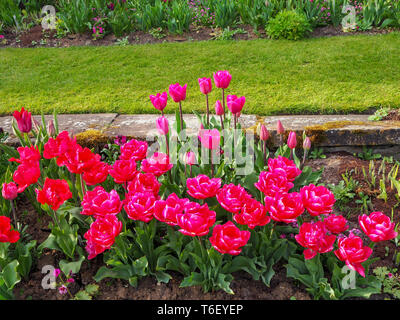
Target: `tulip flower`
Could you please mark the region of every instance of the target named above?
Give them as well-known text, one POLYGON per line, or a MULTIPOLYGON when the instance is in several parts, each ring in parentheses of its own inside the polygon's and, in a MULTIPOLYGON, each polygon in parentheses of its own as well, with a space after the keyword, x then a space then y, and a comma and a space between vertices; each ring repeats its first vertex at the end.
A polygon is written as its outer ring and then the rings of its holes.
POLYGON ((289 134, 287 144, 290 149, 294 149, 296 146, 297 145, 296 134, 295 132, 291 131, 289 134))
POLYGON ((336 200, 332 192, 323 186, 316 186, 313 184, 300 188, 300 194, 302 195, 302 199, 304 206, 310 214, 310 215, 314 217, 318 216, 322 214, 329 214, 333 211, 333 206, 336 200))
POLYGON ((370 239, 371 241, 376 242, 384 241, 389 240, 396 238, 398 234, 395 230, 395 223, 391 222, 390 218, 381 212, 373 212, 368 216, 365 214, 359 217, 359 223, 361 228, 364 232, 370 239))
POLYGON ((162 116, 163 115, 163 111, 167 104, 168 96, 167 92, 162 92, 164 93, 158 93, 155 95, 150 95, 149 97, 151 101, 151 102, 156 109, 162 112, 162 116))
POLYGON ((121 148, 121 154, 119 159, 122 160, 129 160, 140 161, 146 158, 147 151, 148 149, 148 145, 146 141, 141 141, 133 139, 130 140, 130 141, 124 144, 121 148))
POLYGON ((228 71, 219 71, 215 73, 213 73, 213 75, 215 84, 217 88, 221 88, 222 90, 222 94, 223 112, 223 117, 225 121, 225 95, 224 91, 229 85, 232 78, 228 71))
POLYGON ((224 109, 222 105, 220 100, 217 100, 215 105, 215 109, 216 115, 220 116, 221 125, 221 129, 224 130, 223 117, 224 113, 224 109))
POLYGON ((229 110, 230 110, 234 117, 234 127, 236 130, 236 126, 237 120, 244 105, 246 100, 244 96, 240 97, 240 98, 235 95, 227 95, 227 105, 229 110))
POLYGON ((187 185, 187 193, 191 196, 196 199, 204 199, 208 198, 215 197, 217 193, 221 186, 221 178, 214 178, 210 179, 207 175, 201 174, 196 177, 187 179, 186 183, 187 185))
POLYGON ((304 152, 303 156, 302 165, 303 166, 306 160, 307 155, 309 150, 310 150, 311 146, 311 141, 309 137, 306 137, 303 142, 303 146, 304 152))
POLYGON ((285 131, 283 126, 280 120, 278 120, 277 123, 277 134, 278 134, 282 135, 284 132, 285 131))
POLYGON ((209 130, 204 128, 201 132, 200 139, 202 144, 205 148, 213 150, 217 148, 219 148, 218 147, 220 143, 220 132, 216 129, 209 130))
POLYGON ((291 160, 285 157, 279 155, 277 158, 272 158, 268 159, 268 169, 271 173, 272 172, 276 169, 282 169, 286 172, 287 180, 291 182, 293 182, 294 181, 296 177, 300 175, 302 171, 301 170, 297 168, 296 164, 291 160))
POLYGON ((23 107, 22 107, 21 111, 14 111, 13 116, 17 122, 18 128, 21 132, 26 133, 30 132, 32 128, 32 122, 31 113, 26 111, 23 107))
POLYGON ((156 121, 157 128, 159 132, 161 135, 165 135, 166 145, 167 153, 169 157, 169 141, 168 136, 169 128, 168 119, 165 117, 163 116, 159 118, 156 121))
POLYGON ((209 125, 209 107, 208 94, 211 92, 212 88, 212 82, 210 78, 199 78, 198 80, 200 88, 200 90, 206 97, 207 115, 207 125, 209 125))
POLYGON ((247 231, 242 231, 231 222, 233 221, 229 221, 222 225, 217 225, 214 227, 212 235, 209 240, 214 248, 219 252, 223 254, 239 255, 242 249, 240 248, 246 245, 250 237, 250 232, 246 230, 247 231))
POLYGON ((185 162, 186 164, 191 166, 197 163, 195 153, 191 151, 190 151, 186 153, 185 158, 185 162))
POLYGON ((20 234, 19 232, 15 230, 11 230, 11 225, 10 220, 8 217, 4 216, 0 216, 0 242, 3 243, 7 242, 12 243, 13 243, 17 242, 20 238, 20 234))
POLYGON ((50 137, 54 137, 56 134, 56 132, 53 120, 50 120, 48 123, 47 128, 47 132, 49 136, 50 137))
POLYGON ((176 84, 171 84, 169 87, 169 93, 174 102, 179 103, 180 116, 180 120, 181 124, 179 129, 179 133, 182 130, 183 126, 183 117, 181 101, 185 100, 186 98, 186 94, 187 84, 183 85, 185 86, 180 86, 177 82, 176 84))
POLYGON ((11 183, 3 183, 2 192, 2 194, 3 198, 9 200, 10 202, 11 207, 13 215, 14 223, 18 230, 19 228, 19 227, 16 215, 16 211, 14 206, 14 202, 13 200, 17 197, 18 193, 18 189, 16 184, 13 182, 9 182, 11 183))
POLYGON ((260 132, 259 134, 261 142, 261 147, 264 157, 264 165, 266 165, 267 159, 266 161, 267 155, 266 157, 267 151, 267 141, 269 137, 269 133, 265 125, 263 124, 261 124, 260 128, 260 132))
POLYGON ((259 180, 254 184, 256 188, 262 192, 267 196, 274 197, 276 193, 287 193, 292 187, 293 189, 294 184, 288 180, 287 174, 285 170, 281 168, 277 168, 272 171, 262 171, 259 176, 259 180))
POLYGON ((72 194, 69 187, 67 181, 59 179, 51 179, 46 177, 42 190, 37 189, 35 190, 37 195, 37 201, 42 204, 47 204, 56 212, 62 204, 68 199, 72 198, 72 194))

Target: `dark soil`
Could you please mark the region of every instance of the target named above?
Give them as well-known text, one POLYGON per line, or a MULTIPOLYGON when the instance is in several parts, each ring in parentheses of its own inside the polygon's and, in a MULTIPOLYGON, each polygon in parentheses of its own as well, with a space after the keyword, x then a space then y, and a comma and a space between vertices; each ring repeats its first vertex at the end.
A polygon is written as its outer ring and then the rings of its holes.
MULTIPOLYGON (((99 284, 99 294, 94 298, 100 300, 122 299, 145 300, 184 300, 189 299, 198 300, 285 300, 294 297, 298 300, 307 300, 312 299, 303 286, 286 277, 286 268, 281 264, 274 267, 276 273, 271 282, 271 286, 267 287, 260 281, 254 281, 247 273, 241 272, 233 274, 234 278, 231 287, 235 294, 230 295, 222 291, 208 293, 204 293, 200 287, 178 288, 182 279, 181 275, 172 273, 173 279, 167 284, 159 283, 153 278, 140 279, 137 288, 130 286, 126 280, 104 279, 99 284)), ((364 161, 344 153, 329 154, 326 159, 320 159, 308 160, 306 164, 315 170, 325 168, 320 182, 327 184, 338 184, 343 174, 352 170, 353 179, 359 181, 358 190, 371 195, 372 205, 370 212, 375 211, 381 211, 390 216, 392 207, 397 204, 394 195, 395 191, 388 188, 388 203, 376 198, 376 190, 371 189, 365 181, 361 169, 364 168, 368 172, 369 161, 364 161)), ((44 276, 41 272, 41 268, 45 265, 57 266, 62 254, 53 250, 45 250, 33 268, 29 278, 21 281, 16 287, 15 292, 17 299, 52 300, 68 300, 68 295, 61 296, 57 290, 44 290, 40 284, 44 276)), ((29 224, 28 233, 40 243, 48 237, 49 233, 47 226, 50 219, 46 217, 39 217, 27 201, 22 201, 18 206, 18 211, 22 216, 23 224, 29 224), (25 211, 30 214, 21 214, 25 211)), ((71 293, 75 294, 88 284, 95 283, 93 277, 99 268, 104 265, 103 258, 101 254, 94 259, 83 263, 79 274, 75 276, 75 283, 69 286, 71 293)), ((386 241, 375 246, 373 256, 380 259, 371 266, 370 271, 377 266, 395 267, 392 258, 396 248, 394 242, 386 241)), ((361 213, 360 206, 351 201, 341 213, 349 220, 350 228, 358 228, 358 217, 361 213)), ((389 298, 385 294, 375 295, 370 299, 380 299, 389 298)), ((400 215, 396 209, 393 218, 396 223, 400 221, 400 215)), ((381 162, 375 160, 377 172, 381 162)), ((388 163, 386 173, 392 168, 388 163)), ((365 243, 369 243, 368 239, 364 236, 365 243)), ((376 175, 379 182, 380 175, 376 175)))
MULTIPOLYGON (((0 47, 59 47, 82 46, 102 46, 115 45, 117 42, 117 37, 111 33, 100 39, 94 40, 90 33, 80 34, 70 34, 62 38, 57 38, 55 31, 49 30, 43 30, 39 24, 29 30, 17 35, 9 31, 4 33, 5 39, 5 43, 0 42, 0 47)), ((129 44, 140 44, 170 42, 201 41, 216 39, 221 33, 221 29, 214 29, 207 27, 196 27, 191 25, 189 32, 186 32, 181 35, 171 35, 162 33, 162 37, 154 36, 149 33, 138 31, 133 32, 128 35, 129 44)), ((343 32, 341 28, 330 25, 323 27, 318 27, 311 33, 310 37, 326 37, 344 35, 350 35, 362 33, 365 34, 379 34, 391 32, 393 29, 387 29, 381 30, 376 28, 363 32, 359 31, 353 32, 343 32)), ((256 33, 251 26, 243 25, 239 28, 245 29, 246 33, 238 33, 233 36, 233 40, 248 40, 266 37, 265 30, 259 29, 256 33)))
POLYGON ((387 116, 383 117, 382 120, 389 120, 396 121, 400 121, 400 112, 399 114, 398 110, 392 110, 388 112, 387 116))

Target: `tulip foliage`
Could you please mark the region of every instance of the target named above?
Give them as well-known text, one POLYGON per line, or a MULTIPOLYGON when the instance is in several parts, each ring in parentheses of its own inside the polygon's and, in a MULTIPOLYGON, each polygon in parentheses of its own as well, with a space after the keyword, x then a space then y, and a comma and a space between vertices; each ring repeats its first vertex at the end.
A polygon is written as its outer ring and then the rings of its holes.
MULTIPOLYGON (((15 198, 22 192, 30 200, 39 214, 48 214, 51 218, 49 237, 37 247, 39 253, 48 248, 62 252, 65 257, 62 264, 72 266, 76 273, 83 260, 103 259, 105 265, 101 266, 94 278, 97 282, 107 277, 125 279, 134 287, 143 276, 153 276, 160 282, 169 282, 172 271, 183 275, 181 287, 199 285, 206 291, 221 289, 233 294, 230 284, 236 271, 244 271, 269 286, 277 263, 286 265, 288 276, 301 281, 314 296, 328 299, 370 295, 379 289, 374 277, 367 274, 374 243, 393 239, 398 235, 389 217, 380 212, 360 216, 360 227, 371 240, 371 245, 365 245, 361 238, 348 231, 348 221, 341 215, 332 212, 336 199, 331 191, 318 183, 322 170, 314 172, 296 156, 296 133, 290 132, 287 144, 283 143, 284 128, 279 121, 277 128, 281 143, 274 152, 266 147, 269 134, 265 126, 261 125, 259 142, 241 128, 240 114, 246 102, 245 98, 227 93, 232 78, 228 71, 220 71, 214 74, 215 91, 221 89, 222 102, 216 101, 215 116, 210 113, 208 94, 213 88, 211 78, 199 78, 200 91, 206 96, 206 115, 197 114, 200 124, 197 135, 188 131, 181 110, 186 98, 187 85, 173 84, 169 87, 169 95, 180 107, 172 126, 163 114, 169 100, 166 92, 150 95, 150 101, 162 114, 155 124, 159 133, 158 141, 152 145, 135 139, 127 141, 119 138, 100 155, 80 145, 67 131, 59 132, 55 114, 52 127, 46 127, 44 120, 30 129, 31 116, 24 110, 15 114, 14 130, 22 145, 16 150, 2 144, 2 149, 8 154, 14 171, 7 174, 2 190, 3 199, 11 204, 6 207, 5 216, 13 212, 12 221, 18 230, 12 229, 9 217, 0 217, 0 242, 6 243, 7 247, 0 247, 0 266, 4 272, 8 267, 17 270, 17 265, 25 265, 24 276, 29 272, 29 250, 34 244, 27 245, 14 210, 15 198), (357 289, 345 289, 341 287, 344 266, 356 272, 357 289), (20 242, 22 249, 10 248, 20 242), (28 135, 31 130, 34 138, 34 144, 28 135)), ((310 141, 306 139, 305 149, 310 150, 310 141)))

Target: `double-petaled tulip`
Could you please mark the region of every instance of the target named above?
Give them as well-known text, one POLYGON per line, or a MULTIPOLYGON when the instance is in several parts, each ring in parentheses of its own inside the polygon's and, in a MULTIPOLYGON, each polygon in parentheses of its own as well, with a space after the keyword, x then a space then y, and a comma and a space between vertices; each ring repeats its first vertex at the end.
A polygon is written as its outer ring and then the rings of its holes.
POLYGON ((110 167, 111 166, 101 161, 97 161, 89 170, 86 170, 83 174, 83 179, 87 185, 94 185, 99 184, 103 182, 107 179, 109 173, 110 167))
POLYGON ((55 138, 50 138, 44 146, 43 157, 47 159, 50 159, 60 157, 69 152, 77 147, 76 138, 72 139, 70 137, 68 131, 63 131, 54 139, 55 138))
POLYGON ((290 183, 294 181, 296 177, 300 175, 302 171, 301 170, 297 168, 296 164, 291 160, 285 157, 279 155, 277 158, 272 158, 268 159, 268 169, 271 173, 272 172, 276 169, 283 169, 286 173, 287 179, 290 183))
POLYGON ((171 84, 169 87, 169 93, 174 102, 176 102, 177 103, 186 99, 186 94, 187 84, 186 84, 183 86, 182 86, 178 83, 174 84, 171 84))
POLYGON ((341 215, 330 214, 330 215, 323 220, 327 228, 331 233, 335 234, 339 234, 347 230, 349 227, 347 224, 347 220, 341 215))
POLYGON ((250 229, 254 229, 257 226, 263 226, 269 223, 271 219, 267 214, 267 209, 261 203, 254 199, 248 199, 245 203, 240 212, 234 215, 233 218, 236 223, 243 225, 247 225, 250 229))
POLYGON ((325 225, 322 221, 318 221, 313 223, 304 223, 300 226, 299 234, 294 237, 299 244, 307 249, 303 251, 305 259, 312 259, 318 253, 325 253, 333 250, 333 245, 336 239, 336 235, 328 235, 327 230, 325 225))
POLYGON ((136 168, 136 162, 133 160, 118 160, 114 162, 114 163, 111 170, 110 169, 109 173, 114 179, 115 183, 120 184, 125 184, 134 179, 137 173, 136 168))
POLYGON ((160 183, 155 176, 151 173, 138 173, 134 178, 128 185, 128 192, 131 193, 140 192, 144 193, 145 192, 152 192, 157 199, 159 191, 161 185, 160 183))
POLYGON ((81 204, 82 208, 81 214, 86 215, 92 215, 96 218, 103 216, 110 215, 117 215, 121 211, 122 207, 122 203, 118 194, 115 190, 112 190, 108 193, 102 186, 97 186, 91 191, 87 191, 84 196, 81 204))
POLYGON ((149 192, 142 193, 137 191, 136 193, 132 193, 128 194, 126 200, 125 198, 125 203, 124 208, 127 214, 128 218, 145 222, 147 223, 153 219, 154 210, 154 206, 156 199, 153 193, 149 192))
POLYGON ((18 194, 17 189, 18 191, 17 185, 13 182, 9 182, 11 183, 3 183, 2 190, 2 194, 3 198, 9 200, 14 200, 17 196, 18 194))
POLYGON ((40 176, 40 167, 38 161, 37 163, 31 164, 30 163, 24 164, 19 165, 17 169, 13 174, 13 181, 18 185, 18 189, 17 192, 20 193, 24 191, 27 187, 37 182, 40 176))
POLYGON ((365 272, 364 268, 361 263, 365 261, 369 258, 372 253, 372 249, 368 246, 364 246, 361 238, 350 233, 348 237, 340 238, 338 240, 338 250, 333 251, 339 260, 344 261, 349 268, 358 272, 361 276, 365 277, 365 272))
POLYGON ((313 216, 318 216, 322 214, 331 214, 333 206, 335 202, 335 198, 332 192, 323 186, 316 186, 313 184, 309 185, 304 187, 300 189, 300 193, 302 196, 303 203, 308 212, 313 216))
POLYGON ((207 95, 208 94, 212 91, 212 83, 211 78, 203 77, 205 78, 198 78, 199 86, 200 86, 200 90, 203 94, 207 95))
POLYGON ((259 190, 269 197, 274 197, 276 193, 286 193, 294 186, 292 182, 288 181, 286 171, 280 168, 277 168, 272 171, 264 171, 260 172, 259 179, 254 185, 259 190))
POLYGON ((37 189, 35 190, 37 195, 37 201, 42 204, 46 204, 50 206, 54 211, 58 210, 61 205, 68 199, 72 198, 72 194, 69 187, 68 183, 64 180, 58 179, 52 179, 46 178, 42 190, 37 189))
POLYGON ((212 236, 210 237, 210 241, 213 247, 219 252, 223 254, 237 255, 241 253, 241 248, 246 245, 250 237, 250 232, 246 230, 247 231, 242 231, 237 227, 230 221, 222 225, 216 225, 213 230, 212 236))
POLYGON ((214 197, 217 193, 221 186, 221 178, 209 178, 207 175, 201 174, 196 177, 187 179, 187 193, 191 196, 196 199, 204 199, 214 197))
POLYGON ((239 212, 245 204, 251 197, 241 185, 226 184, 219 190, 216 197, 218 201, 223 208, 228 211, 235 214, 239 212))
POLYGON ((167 92, 162 92, 164 93, 158 93, 155 95, 150 95, 149 97, 151 101, 151 102, 156 109, 162 112, 164 112, 163 111, 167 104, 168 96, 167 92))
POLYGON ((201 130, 200 131, 200 139, 201 143, 205 148, 213 150, 218 148, 220 143, 220 137, 221 139, 220 133, 218 129, 210 129, 212 130, 207 129, 203 129, 201 130))
POLYGON ((275 197, 265 197, 265 206, 271 217, 275 221, 289 223, 296 222, 296 218, 301 215, 304 211, 304 207, 301 200, 301 195, 295 191, 291 193, 276 193, 275 197))
POLYGON ((244 96, 238 97, 235 95, 227 95, 227 106, 231 113, 235 115, 241 112, 246 100, 244 96))
POLYGON ((80 174, 84 173, 86 171, 91 169, 96 163, 100 161, 101 156, 92 152, 89 148, 83 148, 78 144, 75 149, 71 150, 63 155, 59 156, 56 163, 60 166, 65 165, 71 173, 80 174))
POLYGON ((289 134, 287 144, 290 149, 292 149, 296 148, 297 143, 296 134, 295 132, 291 131, 289 134))
POLYGON ((156 121, 156 125, 158 130, 161 135, 167 135, 169 131, 169 123, 167 118, 163 116, 161 117, 159 117, 156 121))
POLYGON ((213 73, 213 75, 214 81, 217 88, 225 89, 229 87, 230 82, 232 78, 232 77, 228 71, 219 71, 215 73, 213 73))
POLYGON ((177 225, 177 215, 183 213, 185 207, 190 201, 186 198, 180 199, 175 193, 171 193, 166 200, 159 200, 155 202, 154 209, 154 217, 158 220, 172 226, 177 225))
POLYGON ((15 230, 11 230, 11 225, 10 218, 9 218, 5 216, 0 216, 0 242, 5 243, 5 242, 14 243, 18 241, 20 237, 20 236, 19 232, 15 230))
POLYGON ((185 205, 184 212, 185 213, 177 214, 177 223, 180 228, 179 230, 182 234, 190 236, 203 236, 209 233, 209 228, 215 223, 216 219, 216 212, 209 209, 207 203, 203 205, 194 202, 190 202, 185 205))
POLYGON ((14 111, 13 116, 17 122, 18 128, 21 132, 26 133, 30 132, 32 128, 32 122, 31 113, 27 111, 22 107, 21 111, 14 111))
POLYGON ((368 216, 365 214, 359 217, 359 223, 361 228, 365 234, 369 237, 371 241, 376 242, 384 241, 389 240, 396 238, 398 234, 395 230, 395 223, 391 222, 390 218, 381 212, 373 212, 368 216))
POLYGON ((8 160, 12 162, 14 161, 20 164, 34 164, 38 163, 41 158, 40 151, 39 153, 38 147, 30 146, 32 147, 18 147, 17 150, 20 156, 18 159, 13 157, 8 160))
POLYGON ((151 173, 158 177, 165 173, 169 171, 173 166, 170 162, 169 156, 165 153, 155 152, 150 158, 146 159, 143 160, 141 164, 141 170, 146 173, 151 173))
POLYGON ((86 250, 89 254, 88 259, 92 259, 99 254, 104 252, 106 250, 111 248, 115 241, 115 238, 118 236, 122 229, 122 224, 115 215, 107 215, 106 216, 97 218, 90 226, 90 228, 84 235, 84 237, 87 241, 86 250))
POLYGON ((148 146, 147 142, 143 141, 139 141, 134 139, 132 139, 126 143, 122 146, 121 147, 121 154, 119 158, 121 160, 129 160, 140 161, 146 158, 147 150, 148 150, 148 146))

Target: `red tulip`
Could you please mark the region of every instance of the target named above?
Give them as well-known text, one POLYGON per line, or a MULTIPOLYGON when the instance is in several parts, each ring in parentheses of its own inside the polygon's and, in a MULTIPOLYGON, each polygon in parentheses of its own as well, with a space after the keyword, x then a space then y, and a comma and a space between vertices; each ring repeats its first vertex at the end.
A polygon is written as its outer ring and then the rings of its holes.
POLYGON ((226 184, 219 190, 216 197, 221 206, 226 210, 232 213, 237 214, 242 209, 245 204, 251 197, 241 185, 226 184))
POLYGON ((186 183, 187 185, 187 193, 191 196, 196 199, 204 199, 214 197, 217 193, 221 186, 221 178, 209 178, 207 175, 201 174, 196 177, 187 179, 186 183))
POLYGON ((250 229, 254 229, 257 226, 263 226, 269 223, 271 219, 267 214, 267 209, 261 203, 254 199, 248 199, 245 203, 240 212, 240 213, 234 215, 233 218, 236 223, 243 225, 247 225, 250 229))
POLYGON ((128 185, 128 192, 130 193, 143 192, 141 193, 149 192, 153 193, 156 198, 158 197, 159 190, 161 185, 159 181, 157 180, 156 176, 151 173, 140 173, 140 171, 128 185))
POLYGON ((323 220, 327 228, 331 233, 335 234, 339 234, 347 230, 349 227, 347 224, 347 220, 341 215, 330 214, 328 217, 323 220))
POLYGON ((27 187, 37 182, 40 176, 40 169, 39 162, 38 162, 34 164, 21 164, 13 174, 13 180, 18 186, 18 188, 17 192, 20 193, 24 191, 27 187))
POLYGON ((215 73, 213 73, 213 74, 215 85, 218 88, 226 89, 229 85, 232 78, 228 71, 219 71, 215 73))
POLYGON ((94 153, 88 148, 83 148, 78 144, 75 149, 68 152, 58 157, 57 162, 59 166, 65 165, 70 172, 77 174, 81 174, 91 169, 94 165, 100 161, 100 155, 94 153))
POLYGON ((156 121, 156 125, 158 130, 161 135, 167 135, 169 131, 169 126, 168 119, 166 117, 162 116, 163 117, 159 117, 156 121))
POLYGON ((240 98, 235 95, 227 95, 227 105, 232 114, 236 114, 240 113, 244 105, 246 100, 244 96, 240 97, 240 98))
POLYGON ((87 191, 84 196, 81 204, 82 208, 81 214, 94 216, 96 218, 105 216, 110 215, 117 215, 121 211, 122 207, 122 203, 118 194, 115 190, 111 190, 108 194, 103 187, 97 186, 91 191, 87 191))
POLYGON ((361 238, 350 233, 349 237, 339 238, 338 241, 338 250, 333 251, 339 260, 344 261, 349 268, 358 272, 361 276, 365 277, 365 272, 364 268, 361 263, 365 261, 369 258, 372 253, 372 249, 367 246, 364 246, 361 238))
POLYGON ((237 227, 230 221, 222 225, 216 225, 213 230, 212 236, 210 237, 210 241, 214 248, 219 252, 223 254, 238 255, 242 251, 241 247, 246 245, 250 237, 250 231, 242 231, 237 227))
POLYGON ((185 206, 189 204, 190 200, 186 198, 180 199, 175 193, 171 193, 166 200, 159 200, 155 202, 154 209, 154 217, 158 220, 167 224, 173 226, 177 225, 177 215, 183 213, 185 206))
POLYGON ((110 167, 110 165, 100 161, 98 161, 88 170, 83 173, 83 179, 86 183, 88 185, 94 185, 99 184, 103 182, 107 179, 109 173, 110 167))
POLYGON ((40 151, 39 153, 38 147, 30 146, 32 147, 18 147, 17 150, 20 156, 19 160, 13 157, 8 160, 12 162, 14 161, 20 164, 34 164, 38 163, 41 158, 40 151))
POLYGON ((296 222, 296 218, 301 215, 304 211, 304 207, 301 201, 301 196, 298 192, 286 193, 281 193, 277 192, 274 197, 265 197, 265 206, 271 217, 274 221, 289 223, 296 222))
POLYGON ((208 94, 212 91, 212 82, 210 78, 204 77, 206 78, 199 78, 198 80, 200 88, 200 90, 203 94, 207 95, 208 94))
POLYGON ((48 204, 53 210, 57 211, 62 204, 68 199, 72 198, 72 194, 69 187, 68 183, 64 180, 56 179, 52 179, 46 178, 44 183, 43 190, 35 189, 37 196, 37 201, 42 204, 48 204))
POLYGON ((92 259, 99 254, 103 253, 106 250, 111 248, 115 241, 115 238, 118 236, 122 229, 122 223, 118 220, 116 216, 112 215, 105 215, 107 216, 97 218, 95 222, 90 225, 90 229, 84 234, 84 238, 87 239, 87 243, 86 250, 89 254, 88 259, 92 259))
POLYGON ((73 150, 77 147, 76 139, 72 139, 69 137, 69 133, 66 131, 62 131, 55 139, 53 138, 49 138, 48 142, 44 145, 43 157, 46 159, 50 159, 58 157, 63 155, 73 150))
POLYGON ((184 213, 176 215, 177 223, 180 228, 179 230, 182 234, 190 236, 203 236, 209 233, 209 228, 215 223, 216 219, 216 215, 215 211, 209 210, 207 203, 203 205, 194 202, 190 202, 184 206, 184 213))
POLYGON ((162 94, 160 93, 155 94, 157 95, 150 95, 149 97, 151 101, 151 102, 156 109, 160 111, 163 111, 167 104, 168 97, 167 92, 163 92, 162 94))
POLYGON ((145 172, 146 173, 151 173, 158 177, 167 172, 174 166, 170 162, 170 160, 168 155, 160 152, 155 152, 152 157, 143 160, 141 166, 141 170, 145 172))
POLYGON ((255 187, 266 195, 270 197, 274 197, 276 193, 286 193, 294 186, 292 182, 288 181, 287 175, 285 170, 280 168, 275 168, 272 172, 264 171, 260 172, 259 178, 258 182, 254 183, 255 187))
POLYGON ((395 230, 395 223, 391 222, 390 218, 381 212, 373 212, 368 216, 365 214, 359 217, 359 223, 361 228, 364 232, 370 239, 370 240, 374 242, 378 242, 382 241, 389 240, 396 238, 398 234, 395 230))
POLYGON ((332 192, 325 187, 321 186, 316 187, 313 183, 309 185, 301 188, 300 193, 302 196, 304 206, 307 210, 312 216, 318 216, 322 214, 331 214, 333 206, 336 200, 332 192))
POLYGON ((147 150, 148 150, 148 146, 147 142, 143 141, 140 141, 133 139, 130 140, 121 147, 121 154, 119 159, 122 160, 129 160, 140 161, 146 158, 147 150))
POLYGON ((296 177, 300 175, 302 171, 301 170, 297 168, 296 164, 291 160, 285 157, 279 155, 277 158, 272 158, 268 159, 268 169, 271 173, 272 172, 277 169, 283 169, 286 173, 287 179, 290 183, 294 181, 296 177))
POLYGON ((171 84, 169 87, 169 93, 174 102, 176 102, 177 103, 186 99, 186 94, 187 84, 183 85, 185 86, 180 86, 177 82, 176 84, 171 84))
POLYGON ((14 200, 17 196, 18 194, 17 189, 18 191, 17 185, 13 182, 9 182, 11 183, 3 183, 2 191, 2 195, 4 199, 10 200, 14 200))
POLYGON ((109 173, 114 179, 115 183, 119 184, 123 184, 133 180, 135 177, 137 173, 136 168, 136 162, 133 160, 118 160, 114 162, 114 163, 111 170, 110 169, 109 173))
POLYGON ((277 123, 277 133, 279 134, 283 134, 284 132, 285 131, 283 126, 280 120, 278 120, 277 123))
POLYGON ((30 132, 32 128, 32 124, 31 113, 26 111, 23 107, 22 107, 21 111, 14 111, 13 115, 15 119, 17 122, 18 128, 21 132, 26 133, 30 132))
POLYGON ((289 134, 287 144, 290 149, 294 149, 296 146, 297 145, 296 134, 295 132, 291 131, 289 134))
POLYGON ((220 100, 217 100, 215 105, 215 109, 216 115, 219 115, 220 116, 224 114, 224 110, 220 100))
POLYGON ((15 230, 11 230, 11 227, 10 218, 9 218, 5 216, 0 216, 0 242, 5 243, 5 242, 14 243, 18 241, 20 237, 20 236, 19 232, 15 230))
POLYGON ((333 250, 333 245, 336 239, 336 235, 327 235, 327 230, 325 224, 321 221, 311 223, 304 223, 300 226, 299 234, 295 236, 296 241, 303 247, 308 248, 303 252, 305 259, 312 259, 318 253, 325 253, 333 250))
POLYGON ((153 219, 154 207, 156 199, 153 193, 147 192, 144 193, 139 192, 131 193, 126 196, 124 208, 127 214, 129 219, 142 221, 147 223, 153 219))
POLYGON ((267 141, 269 137, 269 133, 265 125, 263 123, 260 127, 260 140, 263 141, 267 141))

